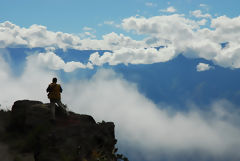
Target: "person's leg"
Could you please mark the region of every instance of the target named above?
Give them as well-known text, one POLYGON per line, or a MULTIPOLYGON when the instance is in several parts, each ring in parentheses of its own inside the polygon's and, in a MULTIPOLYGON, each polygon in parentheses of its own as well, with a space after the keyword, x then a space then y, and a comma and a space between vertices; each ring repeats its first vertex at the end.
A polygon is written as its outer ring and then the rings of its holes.
POLYGON ((55 102, 56 101, 50 100, 50 106, 52 118, 51 119, 55 120, 55 102))
POLYGON ((68 113, 66 105, 65 105, 60 101, 62 100, 59 100, 55 102, 58 104, 59 108, 60 107, 65 111, 68 116, 70 114, 68 113))

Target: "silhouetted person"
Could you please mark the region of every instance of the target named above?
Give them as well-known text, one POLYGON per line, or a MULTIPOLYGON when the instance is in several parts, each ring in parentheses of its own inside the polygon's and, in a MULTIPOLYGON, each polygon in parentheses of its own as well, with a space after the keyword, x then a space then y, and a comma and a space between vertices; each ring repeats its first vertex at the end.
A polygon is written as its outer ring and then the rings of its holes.
POLYGON ((51 85, 50 83, 46 91, 48 92, 48 97, 50 100, 50 106, 52 115, 52 119, 55 120, 55 105, 57 102, 57 105, 65 110, 67 115, 68 115, 67 109, 65 108, 67 108, 63 103, 62 105, 61 98, 62 89, 60 84, 57 84, 57 78, 53 78, 52 81, 51 85))

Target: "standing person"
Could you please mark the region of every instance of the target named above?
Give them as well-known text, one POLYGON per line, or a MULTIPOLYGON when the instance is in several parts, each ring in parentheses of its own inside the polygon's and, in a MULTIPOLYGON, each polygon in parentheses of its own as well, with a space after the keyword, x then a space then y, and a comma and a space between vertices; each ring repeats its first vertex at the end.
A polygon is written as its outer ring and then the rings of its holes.
POLYGON ((57 102, 57 105, 65 110, 67 115, 68 115, 67 108, 63 103, 62 105, 61 98, 62 89, 60 84, 57 84, 57 78, 54 78, 53 77, 51 85, 50 83, 48 87, 46 90, 48 93, 48 97, 50 100, 50 106, 52 115, 52 119, 55 120, 55 105, 57 102))

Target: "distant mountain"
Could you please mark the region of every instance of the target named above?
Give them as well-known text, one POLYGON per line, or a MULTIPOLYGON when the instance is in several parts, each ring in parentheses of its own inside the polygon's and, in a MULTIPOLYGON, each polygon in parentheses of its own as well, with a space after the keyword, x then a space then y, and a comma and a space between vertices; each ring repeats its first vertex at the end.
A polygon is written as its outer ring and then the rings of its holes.
POLYGON ((218 66, 214 65, 213 62, 202 59, 191 59, 187 58, 182 55, 180 55, 173 60, 163 63, 159 63, 143 65, 127 65, 129 66, 120 65, 113 67, 116 71, 123 74, 125 79, 129 81, 134 82, 138 85, 139 90, 156 103, 165 103, 172 104, 181 108, 185 106, 185 103, 189 102, 193 102, 199 105, 206 105, 210 103, 214 100, 223 99, 227 99, 234 103, 240 103, 240 69, 233 69, 225 68, 218 66), (199 72, 195 69, 198 63, 205 63, 215 67, 213 69, 207 71, 199 72))

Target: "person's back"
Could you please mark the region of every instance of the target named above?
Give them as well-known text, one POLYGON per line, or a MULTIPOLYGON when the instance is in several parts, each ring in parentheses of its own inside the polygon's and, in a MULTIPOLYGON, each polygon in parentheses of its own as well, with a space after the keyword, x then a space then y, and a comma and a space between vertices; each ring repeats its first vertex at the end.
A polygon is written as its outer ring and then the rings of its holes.
POLYGON ((48 97, 51 101, 51 99, 56 100, 61 100, 61 95, 62 89, 60 85, 61 84, 56 84, 56 82, 54 82, 50 84, 49 85, 47 89, 47 92, 50 92, 48 93, 48 97))

